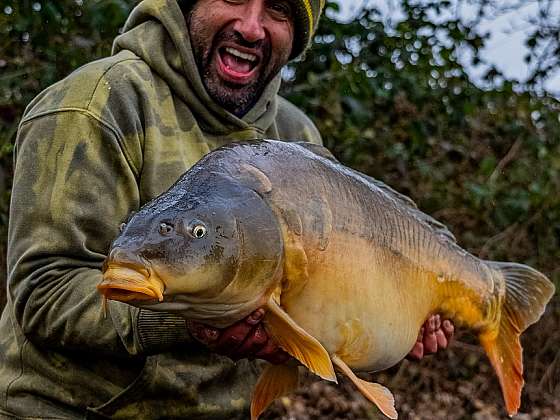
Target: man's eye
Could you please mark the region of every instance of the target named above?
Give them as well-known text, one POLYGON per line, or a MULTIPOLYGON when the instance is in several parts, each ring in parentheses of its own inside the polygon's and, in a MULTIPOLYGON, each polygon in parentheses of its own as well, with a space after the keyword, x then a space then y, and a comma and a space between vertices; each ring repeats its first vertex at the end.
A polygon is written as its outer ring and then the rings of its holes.
POLYGON ((275 2, 274 0, 269 2, 267 6, 270 11, 273 18, 279 20, 287 20, 292 18, 292 12, 291 5, 285 2, 276 0, 275 2))

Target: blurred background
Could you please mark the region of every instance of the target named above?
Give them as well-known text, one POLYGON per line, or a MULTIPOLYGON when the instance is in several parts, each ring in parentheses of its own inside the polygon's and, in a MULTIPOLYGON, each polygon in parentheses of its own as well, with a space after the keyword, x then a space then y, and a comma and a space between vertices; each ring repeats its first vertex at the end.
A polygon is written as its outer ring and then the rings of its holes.
MULTIPOLYGON (((414 199, 421 209, 447 224, 463 247, 485 259, 525 262, 545 273, 560 287, 560 127, 559 110, 560 12, 554 0, 353 1, 340 5, 329 0, 311 51, 284 70, 283 94, 311 117, 321 131, 326 145, 344 163, 381 180, 414 199), (504 16, 514 16, 526 24, 519 35, 512 20, 504 22, 504 16)), ((18 123, 27 103, 39 92, 84 63, 110 54, 111 43, 137 0, 96 0, 18 1, 0 0, 0 283, 0 309, 5 301, 5 258, 13 147, 18 123)), ((388 371, 372 377, 393 389, 402 419, 487 419, 506 418, 497 382, 487 360, 471 335, 461 331, 449 350, 418 363, 405 361, 388 371)), ((541 321, 523 335, 526 385, 519 419, 560 419, 560 299, 556 296, 541 321)), ((376 419, 377 412, 346 384, 336 388, 320 382, 274 404, 265 418, 306 419, 376 419)))

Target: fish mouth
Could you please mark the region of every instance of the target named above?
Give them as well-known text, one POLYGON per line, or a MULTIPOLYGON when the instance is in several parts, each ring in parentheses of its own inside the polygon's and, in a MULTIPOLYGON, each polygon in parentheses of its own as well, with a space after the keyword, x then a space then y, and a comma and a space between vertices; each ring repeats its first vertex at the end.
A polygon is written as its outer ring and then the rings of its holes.
POLYGON ((158 276, 144 268, 140 268, 117 265, 109 265, 103 273, 103 279, 101 283, 97 285, 98 291, 103 295, 105 299, 115 300, 123 302, 154 300, 163 301, 163 294, 165 289, 165 285, 158 276))

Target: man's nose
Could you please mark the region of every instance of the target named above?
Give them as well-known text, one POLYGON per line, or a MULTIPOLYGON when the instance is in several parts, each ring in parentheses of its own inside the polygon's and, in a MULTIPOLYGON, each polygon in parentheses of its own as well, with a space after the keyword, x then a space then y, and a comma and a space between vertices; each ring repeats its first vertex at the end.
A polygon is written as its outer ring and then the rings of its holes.
POLYGON ((265 19, 264 12, 263 0, 250 0, 245 4, 245 8, 236 19, 233 29, 239 33, 247 42, 256 42, 265 38, 264 19, 265 19))

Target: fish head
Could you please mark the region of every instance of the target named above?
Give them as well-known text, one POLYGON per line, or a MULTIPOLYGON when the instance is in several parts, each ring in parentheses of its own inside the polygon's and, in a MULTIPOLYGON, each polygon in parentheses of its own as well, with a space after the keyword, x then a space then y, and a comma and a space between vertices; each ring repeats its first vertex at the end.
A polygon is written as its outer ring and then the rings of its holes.
POLYGON ((141 307, 178 313, 186 317, 222 327, 237 321, 264 304, 281 278, 282 240, 279 226, 271 209, 256 192, 231 178, 222 176, 176 185, 166 193, 149 203, 132 216, 113 243, 103 268, 103 280, 97 287, 106 299, 122 301, 141 307))

